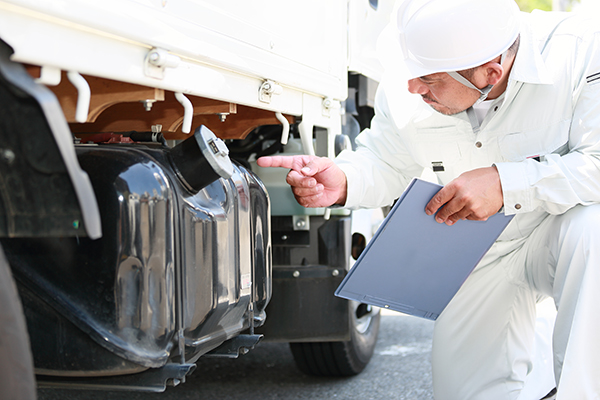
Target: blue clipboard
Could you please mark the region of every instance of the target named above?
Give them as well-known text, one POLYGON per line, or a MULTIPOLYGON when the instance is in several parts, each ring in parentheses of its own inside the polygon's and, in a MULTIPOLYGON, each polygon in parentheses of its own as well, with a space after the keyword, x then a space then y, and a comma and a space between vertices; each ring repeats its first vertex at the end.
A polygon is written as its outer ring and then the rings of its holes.
POLYGON ((478 263, 513 218, 502 213, 495 214, 486 221, 459 220, 452 226, 438 223, 425 213, 425 206, 443 186, 415 178, 400 197, 368 245, 335 292, 336 296, 432 320, 436 320, 478 263))

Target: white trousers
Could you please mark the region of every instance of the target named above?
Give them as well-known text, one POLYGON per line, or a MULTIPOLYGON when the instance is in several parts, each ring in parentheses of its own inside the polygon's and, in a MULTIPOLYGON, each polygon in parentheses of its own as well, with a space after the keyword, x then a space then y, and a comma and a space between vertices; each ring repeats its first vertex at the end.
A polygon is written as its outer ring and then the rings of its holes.
MULTIPOLYGON (((536 316, 536 303, 547 296, 553 298, 557 309, 556 320, 552 337, 554 373, 558 388, 557 400, 583 400, 600 399, 600 205, 575 207, 562 215, 546 217, 529 237, 514 241, 496 243, 482 260, 435 323, 432 355, 434 394, 436 400, 535 400, 521 397, 533 367, 532 361, 536 316)), ((539 400, 550 388, 543 388, 543 392, 535 394, 539 400)))

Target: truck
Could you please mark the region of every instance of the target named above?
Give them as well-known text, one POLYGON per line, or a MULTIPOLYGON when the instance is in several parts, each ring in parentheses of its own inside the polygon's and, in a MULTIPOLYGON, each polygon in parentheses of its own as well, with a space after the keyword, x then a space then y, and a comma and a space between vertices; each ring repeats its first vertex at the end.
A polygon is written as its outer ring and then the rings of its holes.
POLYGON ((376 54, 377 37, 388 23, 394 5, 391 0, 255 0, 0 0, 0 284, 0 381, 5 397, 15 400, 35 398, 36 387, 160 391, 185 381, 200 357, 240 357, 262 341, 288 342, 299 370, 309 374, 346 377, 360 373, 369 362, 376 343, 380 320, 378 308, 337 298, 332 294, 367 244, 382 217, 381 210, 309 209, 299 206, 285 182, 286 170, 259 168, 255 159, 271 154, 305 154, 331 157, 354 146, 354 137, 370 124, 375 90, 382 73, 376 54))

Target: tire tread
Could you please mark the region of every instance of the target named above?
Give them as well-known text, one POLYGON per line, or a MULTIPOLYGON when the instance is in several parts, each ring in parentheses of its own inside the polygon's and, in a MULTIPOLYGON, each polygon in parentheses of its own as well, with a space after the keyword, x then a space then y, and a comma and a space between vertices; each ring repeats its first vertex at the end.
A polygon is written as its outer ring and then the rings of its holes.
POLYGON ((303 373, 316 376, 354 376, 361 372, 366 367, 373 353, 379 328, 380 320, 379 314, 374 317, 373 322, 365 335, 361 337, 358 333, 354 332, 350 341, 340 342, 310 342, 290 343, 290 348, 297 366, 303 373))

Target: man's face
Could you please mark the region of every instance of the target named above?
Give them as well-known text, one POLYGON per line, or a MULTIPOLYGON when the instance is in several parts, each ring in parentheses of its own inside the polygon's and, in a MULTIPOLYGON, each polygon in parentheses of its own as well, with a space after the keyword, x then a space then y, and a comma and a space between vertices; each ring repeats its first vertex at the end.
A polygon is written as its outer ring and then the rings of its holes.
POLYGON ((445 115, 453 115, 461 112, 469 108, 476 102, 480 95, 476 90, 469 88, 458 82, 446 73, 436 73, 409 80, 408 83, 408 89, 410 93, 421 95, 424 101, 437 111, 445 115))

